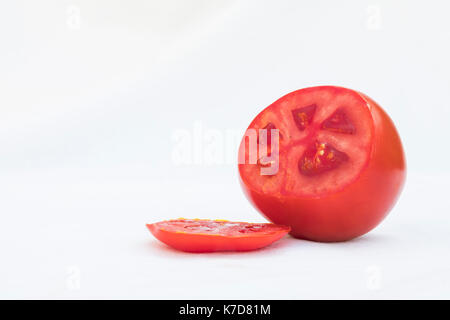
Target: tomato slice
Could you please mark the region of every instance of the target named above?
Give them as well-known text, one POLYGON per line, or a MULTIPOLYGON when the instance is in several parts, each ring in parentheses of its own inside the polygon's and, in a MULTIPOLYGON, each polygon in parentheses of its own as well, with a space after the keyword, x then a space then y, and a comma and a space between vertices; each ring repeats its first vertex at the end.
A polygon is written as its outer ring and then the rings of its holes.
POLYGON ((250 124, 241 143, 239 151, 239 169, 241 184, 248 198, 260 212, 272 222, 291 226, 291 235, 300 238, 321 241, 343 241, 364 234, 376 226, 393 206, 403 186, 406 170, 403 148, 398 134, 391 120, 378 104, 363 94, 347 88, 328 86, 319 86, 294 91, 279 99, 259 113, 250 124), (279 141, 274 140, 271 134, 275 129, 279 131, 279 141), (266 148, 264 142, 271 135, 270 148, 266 148), (256 134, 256 144, 249 141, 256 134))
POLYGON ((268 223, 258 223, 236 222, 221 220, 187 219, 178 219, 159 222, 151 224, 147 224, 148 229, 157 239, 175 249, 187 252, 206 252, 229 251, 248 251, 258 249, 267 246, 283 237, 290 231, 290 227, 268 223))

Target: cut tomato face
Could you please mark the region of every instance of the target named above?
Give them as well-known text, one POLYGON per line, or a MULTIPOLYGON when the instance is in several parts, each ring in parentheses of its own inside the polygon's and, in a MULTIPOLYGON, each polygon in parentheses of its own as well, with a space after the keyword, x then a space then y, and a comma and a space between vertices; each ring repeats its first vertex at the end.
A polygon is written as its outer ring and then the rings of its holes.
POLYGON ((393 206, 402 188, 405 179, 406 169, 402 144, 394 125, 388 116, 373 100, 356 91, 339 87, 323 86, 303 89, 291 93, 278 100, 258 114, 248 128, 239 150, 239 170, 242 185, 247 196, 257 209, 273 222, 291 226, 291 234, 296 237, 320 241, 339 241, 351 239, 367 232, 376 226, 393 206), (280 137, 277 141, 271 133, 276 129, 280 137), (257 135, 255 144, 248 140, 257 135), (247 161, 253 158, 259 159, 253 162, 247 161), (273 165, 276 170, 267 170, 273 165), (263 162, 269 156, 271 161, 263 162), (266 148, 264 142, 271 147, 266 148))
POLYGON ((234 222, 223 220, 183 219, 179 219, 164 221, 146 225, 151 233, 160 241, 175 249, 187 252, 200 252, 235 251, 248 251, 262 248, 280 239, 290 231, 290 227, 268 223, 258 223, 234 222))

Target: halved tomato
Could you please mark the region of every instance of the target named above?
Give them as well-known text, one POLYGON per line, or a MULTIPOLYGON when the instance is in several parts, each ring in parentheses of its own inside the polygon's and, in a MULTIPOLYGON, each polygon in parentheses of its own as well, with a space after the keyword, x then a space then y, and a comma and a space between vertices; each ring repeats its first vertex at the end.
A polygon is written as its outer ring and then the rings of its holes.
POLYGON ((405 180, 406 168, 402 144, 393 122, 377 103, 362 93, 341 87, 321 86, 295 91, 281 98, 265 109, 252 121, 241 143, 239 154, 239 169, 242 186, 248 198, 261 213, 274 223, 291 226, 291 233, 294 237, 319 241, 343 241, 362 235, 376 226, 386 215, 396 202, 405 180))
POLYGON ((283 237, 290 231, 290 227, 268 223, 258 223, 236 222, 221 220, 185 219, 180 218, 146 225, 155 237, 162 242, 178 250, 189 252, 205 252, 228 251, 248 251, 258 249, 267 246, 283 237))

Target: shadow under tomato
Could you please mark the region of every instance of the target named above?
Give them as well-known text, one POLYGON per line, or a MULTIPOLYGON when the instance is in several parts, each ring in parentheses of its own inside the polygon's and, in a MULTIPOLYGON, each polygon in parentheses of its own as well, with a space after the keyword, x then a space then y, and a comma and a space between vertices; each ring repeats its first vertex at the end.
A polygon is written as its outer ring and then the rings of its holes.
POLYGON ((396 242, 395 238, 391 235, 385 234, 369 233, 364 235, 350 240, 338 242, 320 242, 303 239, 291 238, 300 241, 304 243, 314 244, 317 246, 321 246, 331 248, 329 247, 350 248, 355 248, 364 247, 369 248, 375 246, 382 246, 396 242))
POLYGON ((278 252, 276 251, 283 252, 291 248, 295 248, 295 250, 299 250, 304 246, 322 248, 349 249, 354 249, 363 247, 366 248, 376 247, 388 245, 395 241, 394 237, 387 235, 382 235, 373 233, 375 234, 369 234, 344 242, 317 242, 295 238, 289 235, 266 247, 260 249, 249 251, 224 251, 216 252, 194 253, 177 250, 155 239, 149 242, 146 242, 146 247, 161 254, 169 256, 215 256, 246 255, 248 256, 278 252))
POLYGON ((335 242, 332 244, 341 244, 351 246, 370 245, 387 243, 391 243, 395 239, 390 235, 384 234, 370 233, 369 233, 362 236, 352 239, 348 241, 340 242, 335 242))

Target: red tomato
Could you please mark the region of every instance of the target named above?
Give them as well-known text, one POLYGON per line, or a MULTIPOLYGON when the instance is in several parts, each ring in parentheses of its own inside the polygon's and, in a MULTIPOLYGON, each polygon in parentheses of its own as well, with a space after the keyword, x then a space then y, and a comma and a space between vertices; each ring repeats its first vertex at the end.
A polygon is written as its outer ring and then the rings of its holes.
POLYGON ((362 93, 345 88, 330 86, 321 86, 298 90, 284 96, 259 113, 250 125, 241 143, 239 154, 239 168, 241 183, 248 198, 257 209, 273 223, 291 226, 291 236, 318 241, 344 241, 363 235, 378 225, 394 205, 404 184, 406 173, 405 158, 400 138, 392 121, 379 105, 362 93))
POLYGON ((258 249, 267 246, 283 237, 290 231, 290 227, 266 223, 258 223, 232 222, 224 220, 181 219, 165 221, 147 225, 148 228, 155 237, 162 242, 178 250, 189 252, 205 252, 228 251, 248 251, 258 249))

